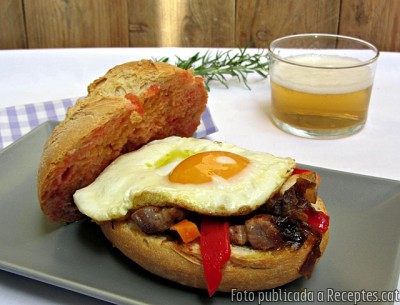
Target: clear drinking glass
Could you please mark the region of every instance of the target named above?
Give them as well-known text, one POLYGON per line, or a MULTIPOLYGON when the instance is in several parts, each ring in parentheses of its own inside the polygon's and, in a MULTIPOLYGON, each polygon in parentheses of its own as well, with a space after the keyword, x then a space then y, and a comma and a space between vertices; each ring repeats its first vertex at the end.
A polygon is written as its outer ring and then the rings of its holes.
POLYGON ((301 34, 282 37, 275 40, 270 44, 269 49, 271 60, 269 68, 271 88, 272 114, 272 120, 280 129, 295 135, 311 138, 335 138, 353 134, 362 129, 366 122, 377 60, 379 56, 379 51, 375 46, 367 42, 356 38, 339 35, 323 34, 301 34))

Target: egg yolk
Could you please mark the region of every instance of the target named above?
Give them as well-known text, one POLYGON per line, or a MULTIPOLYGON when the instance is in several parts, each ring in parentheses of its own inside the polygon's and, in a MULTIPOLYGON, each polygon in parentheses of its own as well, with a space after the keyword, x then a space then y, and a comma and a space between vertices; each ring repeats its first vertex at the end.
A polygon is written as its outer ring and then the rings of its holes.
POLYGON ((180 162, 169 175, 169 180, 172 182, 184 184, 198 184, 211 182, 213 177, 217 176, 228 179, 241 172, 250 162, 247 158, 230 152, 220 151, 209 151, 203 152, 191 156, 180 162))

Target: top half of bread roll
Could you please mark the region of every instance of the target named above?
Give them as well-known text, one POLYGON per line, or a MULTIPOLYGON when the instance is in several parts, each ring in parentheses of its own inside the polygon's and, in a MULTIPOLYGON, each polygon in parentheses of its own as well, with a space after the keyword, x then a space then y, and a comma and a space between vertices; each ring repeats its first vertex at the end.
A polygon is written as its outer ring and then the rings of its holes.
POLYGON ((52 221, 63 223, 73 222, 83 217, 73 202, 72 196, 75 191, 91 183, 107 165, 124 152, 136 149, 152 140, 175 135, 187 137, 193 135, 199 125, 201 116, 205 109, 207 101, 207 93, 202 79, 193 75, 193 71, 181 69, 166 63, 141 60, 116 66, 88 86, 88 95, 78 100, 67 112, 65 119, 56 127, 45 145, 39 166, 38 177, 38 196, 42 211, 52 221))

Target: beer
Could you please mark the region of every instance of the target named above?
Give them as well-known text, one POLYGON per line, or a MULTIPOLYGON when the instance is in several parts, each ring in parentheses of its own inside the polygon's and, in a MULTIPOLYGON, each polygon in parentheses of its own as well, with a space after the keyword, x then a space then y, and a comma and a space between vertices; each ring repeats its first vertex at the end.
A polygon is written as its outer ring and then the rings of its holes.
POLYGON ((272 64, 270 73, 271 77, 272 111, 273 119, 277 125, 284 129, 291 128, 292 133, 299 131, 298 135, 319 136, 332 136, 340 134, 342 130, 351 130, 355 131, 362 128, 366 121, 373 80, 373 72, 370 67, 353 58, 330 55, 299 55, 285 59, 296 64, 292 64, 282 61, 277 61, 272 64))

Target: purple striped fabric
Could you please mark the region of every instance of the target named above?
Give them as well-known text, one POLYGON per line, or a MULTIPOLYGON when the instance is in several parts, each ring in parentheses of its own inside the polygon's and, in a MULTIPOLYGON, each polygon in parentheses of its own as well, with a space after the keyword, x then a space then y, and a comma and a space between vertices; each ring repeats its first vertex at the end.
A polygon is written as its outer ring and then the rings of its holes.
MULTIPOLYGON (((49 101, 41 103, 29 104, 0 108, 0 149, 4 148, 20 138, 39 125, 50 120, 60 121, 65 118, 66 110, 75 103, 78 98, 67 98, 61 100, 49 101)), ((201 123, 193 137, 202 138, 217 131, 217 130, 208 107, 202 116, 201 123)))

